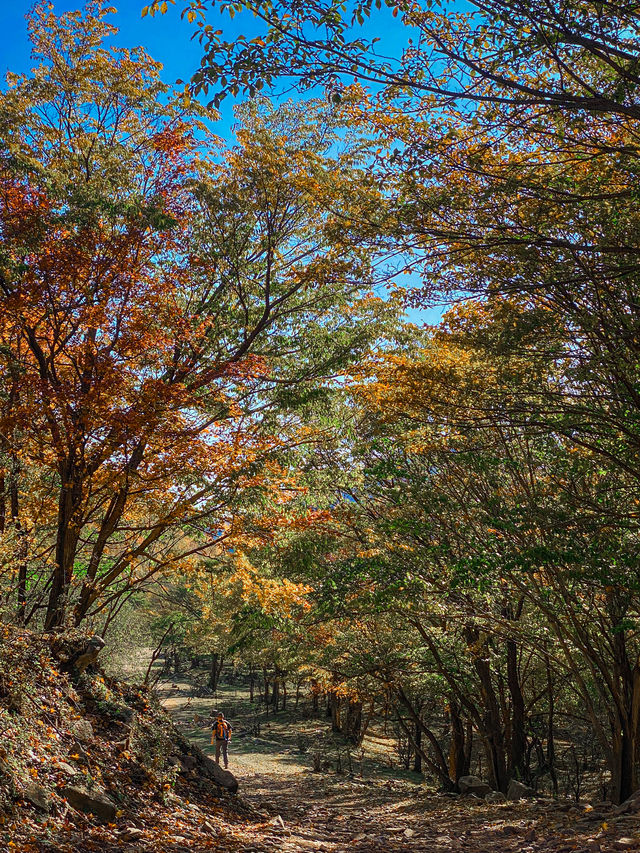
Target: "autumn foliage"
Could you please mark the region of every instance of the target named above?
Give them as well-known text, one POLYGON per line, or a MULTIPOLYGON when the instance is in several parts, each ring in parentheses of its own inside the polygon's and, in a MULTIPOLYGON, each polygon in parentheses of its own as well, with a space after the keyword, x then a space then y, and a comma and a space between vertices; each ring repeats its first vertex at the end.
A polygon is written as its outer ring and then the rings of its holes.
MULTIPOLYGON (((73 622, 108 631, 138 605, 160 641, 210 655, 214 686, 224 657, 263 675, 263 699, 278 707, 288 681, 309 686, 316 710, 324 698, 335 731, 358 743, 373 719, 393 717, 417 767, 448 792, 473 770, 504 794, 515 779, 540 792, 624 801, 639 788, 640 694, 638 573, 640 409, 637 11, 633 6, 493 0, 460 10, 436 3, 221 2, 222 12, 255 14, 262 35, 226 42, 201 0, 188 0, 182 10, 199 31, 205 58, 190 87, 175 93, 161 83, 158 66, 142 52, 109 49, 107 11, 99 2, 60 19, 41 5, 30 16, 37 66, 31 76, 11 76, 2 100, 0 216, 0 490, 1 568, 6 618, 49 630, 73 622), (216 104, 227 94, 251 94, 286 78, 302 90, 324 84, 325 99, 274 105, 258 96, 239 107, 235 143, 226 145, 209 130, 215 114, 194 99, 211 85, 216 104), (402 54, 385 58, 385 26, 407 38, 402 54), (440 324, 427 326, 420 311, 446 305, 440 324)), ((151 3, 146 12, 165 12, 167 3, 151 3)))

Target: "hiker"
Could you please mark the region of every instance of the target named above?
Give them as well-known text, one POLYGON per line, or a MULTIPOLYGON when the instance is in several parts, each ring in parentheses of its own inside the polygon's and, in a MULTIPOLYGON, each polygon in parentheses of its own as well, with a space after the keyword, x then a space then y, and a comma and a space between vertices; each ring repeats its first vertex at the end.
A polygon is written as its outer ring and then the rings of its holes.
POLYGON ((228 744, 231 738, 232 725, 225 719, 223 712, 218 712, 215 721, 212 731, 211 740, 211 744, 215 743, 216 750, 215 759, 216 763, 220 764, 220 753, 222 752, 225 770, 228 766, 228 744))

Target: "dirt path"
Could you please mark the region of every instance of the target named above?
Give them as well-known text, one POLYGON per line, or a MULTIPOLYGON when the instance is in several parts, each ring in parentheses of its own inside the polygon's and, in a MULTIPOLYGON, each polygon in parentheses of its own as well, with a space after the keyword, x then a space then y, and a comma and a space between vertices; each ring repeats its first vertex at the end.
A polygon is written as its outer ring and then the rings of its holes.
POLYGON ((340 851, 396 851, 406 853, 448 853, 453 850, 474 853, 567 853, 575 851, 610 853, 620 850, 640 851, 640 822, 636 816, 613 816, 610 810, 547 801, 489 804, 479 800, 437 794, 425 786, 417 775, 387 768, 374 756, 353 767, 354 774, 337 774, 333 768, 313 773, 310 751, 302 751, 303 741, 318 736, 318 729, 325 721, 288 714, 261 721, 257 735, 255 711, 241 694, 227 689, 212 700, 189 697, 189 686, 178 682, 178 687, 165 689, 162 699, 188 737, 210 751, 206 719, 217 706, 234 722, 234 736, 230 751, 230 768, 239 779, 241 799, 251 807, 251 820, 235 829, 233 841, 228 837, 225 849, 254 853, 277 850, 286 851, 322 850, 332 853, 340 851))

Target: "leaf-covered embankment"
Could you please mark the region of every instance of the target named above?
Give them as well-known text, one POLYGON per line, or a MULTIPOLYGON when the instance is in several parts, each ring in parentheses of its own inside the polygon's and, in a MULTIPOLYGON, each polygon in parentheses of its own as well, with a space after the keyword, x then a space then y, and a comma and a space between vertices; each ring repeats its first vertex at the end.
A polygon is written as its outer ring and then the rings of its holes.
POLYGON ((39 635, 3 626, 0 655, 0 850, 24 853, 129 850, 177 851, 191 849, 235 849, 234 833, 252 811, 231 793, 238 786, 233 776, 220 770, 210 758, 182 737, 150 691, 106 677, 94 662, 95 648, 83 633, 39 635))

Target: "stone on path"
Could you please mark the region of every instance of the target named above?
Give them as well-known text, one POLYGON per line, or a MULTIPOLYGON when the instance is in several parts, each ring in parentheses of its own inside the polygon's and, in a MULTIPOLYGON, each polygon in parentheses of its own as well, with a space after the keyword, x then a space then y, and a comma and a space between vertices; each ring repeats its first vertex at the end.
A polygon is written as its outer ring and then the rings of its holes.
POLYGON ((517 780, 512 779, 509 784, 506 796, 508 800, 515 801, 524 798, 535 796, 535 791, 517 780))
POLYGON ((491 792, 491 786, 476 776, 469 775, 458 778, 458 784, 461 794, 465 795, 474 794, 479 797, 483 798, 487 794, 491 792))
POLYGON ((501 803, 506 802, 507 798, 502 792, 498 791, 490 791, 485 797, 485 802, 490 803, 501 803))

